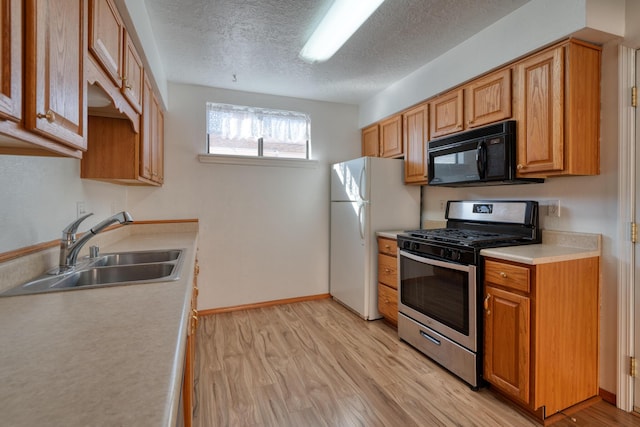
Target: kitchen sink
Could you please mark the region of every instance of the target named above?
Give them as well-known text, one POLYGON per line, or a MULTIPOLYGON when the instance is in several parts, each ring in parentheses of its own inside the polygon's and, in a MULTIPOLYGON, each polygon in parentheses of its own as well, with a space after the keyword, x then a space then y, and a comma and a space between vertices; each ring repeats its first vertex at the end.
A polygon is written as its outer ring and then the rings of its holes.
POLYGON ((170 250, 113 253, 105 254, 92 259, 84 258, 80 267, 65 274, 47 274, 4 292, 0 296, 20 295, 111 286, 173 281, 178 279, 182 265, 183 249, 174 249, 170 250))
POLYGON ((96 258, 91 264, 93 266, 113 266, 122 265, 143 264, 174 261, 178 259, 182 252, 181 250, 159 250, 155 251, 147 251, 129 252, 105 254, 96 258))

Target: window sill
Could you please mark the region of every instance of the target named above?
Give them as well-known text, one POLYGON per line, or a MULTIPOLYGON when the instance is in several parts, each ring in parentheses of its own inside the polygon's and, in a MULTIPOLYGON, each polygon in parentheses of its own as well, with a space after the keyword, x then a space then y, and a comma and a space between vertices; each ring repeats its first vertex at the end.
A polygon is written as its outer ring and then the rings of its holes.
POLYGON ((200 163, 226 164, 230 164, 250 166, 286 167, 297 168, 317 168, 319 163, 318 160, 306 159, 277 158, 271 157, 245 156, 224 155, 213 154, 201 154, 197 156, 200 163))

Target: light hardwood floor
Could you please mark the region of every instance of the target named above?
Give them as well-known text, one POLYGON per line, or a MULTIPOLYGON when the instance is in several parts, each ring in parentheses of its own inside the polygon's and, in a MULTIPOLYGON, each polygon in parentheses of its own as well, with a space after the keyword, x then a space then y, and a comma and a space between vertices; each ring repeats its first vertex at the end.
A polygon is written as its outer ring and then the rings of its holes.
MULTIPOLYGON (((476 392, 399 339, 395 330, 383 321, 365 322, 333 300, 326 299, 206 316, 202 318, 197 332, 194 426, 208 427, 221 426, 293 426, 298 427, 331 426, 539 426, 486 388, 476 392)), ((578 422, 563 419, 554 426, 639 426, 640 418, 620 411, 608 403, 601 402, 573 415, 578 422)))

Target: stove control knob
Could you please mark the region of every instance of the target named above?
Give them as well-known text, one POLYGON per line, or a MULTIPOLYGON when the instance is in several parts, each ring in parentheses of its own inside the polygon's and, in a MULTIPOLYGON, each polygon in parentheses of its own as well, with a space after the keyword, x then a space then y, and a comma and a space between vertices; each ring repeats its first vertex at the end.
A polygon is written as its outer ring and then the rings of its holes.
POLYGON ((444 249, 440 249, 440 257, 442 258, 446 258, 446 250, 443 248, 444 249))
POLYGON ((410 247, 411 243, 408 241, 404 241, 403 244, 403 248, 406 249, 410 249, 410 247))
POLYGON ((418 250, 419 248, 419 244, 414 242, 412 245, 412 249, 414 250, 418 250))

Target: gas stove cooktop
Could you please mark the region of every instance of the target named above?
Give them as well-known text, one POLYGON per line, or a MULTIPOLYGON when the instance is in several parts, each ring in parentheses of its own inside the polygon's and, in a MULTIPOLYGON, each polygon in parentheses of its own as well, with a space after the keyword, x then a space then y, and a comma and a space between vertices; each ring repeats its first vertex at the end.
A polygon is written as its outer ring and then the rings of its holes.
POLYGON ((442 228, 438 229, 427 229, 406 231, 405 234, 415 238, 437 242, 442 242, 470 246, 482 246, 493 243, 515 241, 521 238, 519 235, 463 229, 442 228))
POLYGON ((448 201, 445 216, 447 220, 446 228, 434 229, 410 230, 398 235, 398 244, 400 248, 419 255, 430 256, 461 263, 477 264, 480 249, 540 243, 541 237, 538 221, 538 203, 534 201, 448 201))

